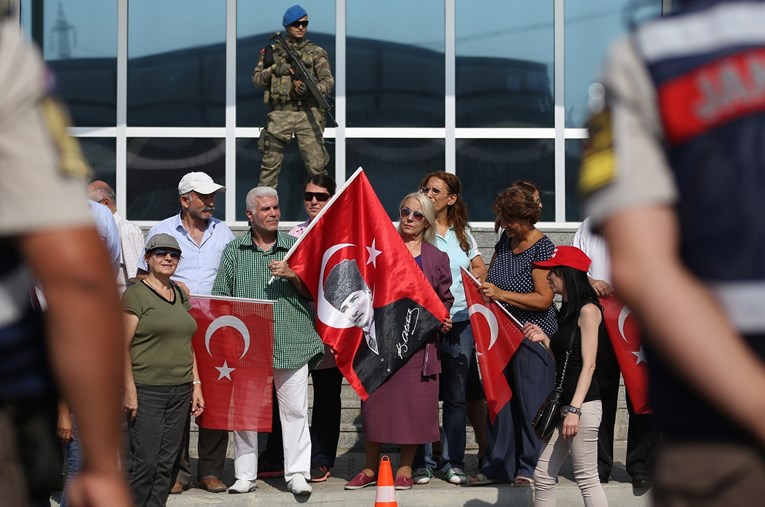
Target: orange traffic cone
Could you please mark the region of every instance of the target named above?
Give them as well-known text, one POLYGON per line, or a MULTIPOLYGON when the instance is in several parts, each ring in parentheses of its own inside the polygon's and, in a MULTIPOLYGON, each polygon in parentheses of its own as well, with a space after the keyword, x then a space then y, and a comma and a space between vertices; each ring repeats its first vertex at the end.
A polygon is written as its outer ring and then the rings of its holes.
POLYGON ((384 454, 381 458, 378 470, 375 501, 375 507, 398 507, 396 497, 392 470, 389 457, 384 454))

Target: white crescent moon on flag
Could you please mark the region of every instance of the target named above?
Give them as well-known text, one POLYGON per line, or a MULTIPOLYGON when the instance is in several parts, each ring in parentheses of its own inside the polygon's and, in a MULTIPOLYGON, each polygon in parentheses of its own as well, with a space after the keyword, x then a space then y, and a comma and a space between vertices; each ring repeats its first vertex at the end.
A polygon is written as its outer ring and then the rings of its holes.
POLYGON ((624 326, 625 322, 631 311, 628 307, 624 306, 621 310, 618 319, 618 328, 620 333, 622 337, 625 342, 629 343, 629 342, 625 335, 624 330, 624 326))
POLYGON ((495 316, 486 306, 479 304, 474 304, 468 308, 469 317, 476 313, 483 315, 487 322, 490 330, 490 342, 487 350, 491 350, 495 343, 498 337, 498 323, 495 316))
POLYGON ((213 334, 219 329, 226 327, 231 327, 237 330, 243 338, 245 347, 240 359, 248 352, 250 345, 250 335, 246 326, 239 318, 229 315, 225 315, 215 319, 208 328, 205 335, 205 346, 208 353, 212 357, 210 349, 210 342, 213 334))
POLYGON ((327 301, 324 295, 323 284, 324 286, 324 275, 327 263, 332 255, 342 249, 348 247, 355 247, 355 244, 337 244, 327 249, 323 255, 320 269, 318 293, 317 298, 317 317, 320 321, 329 326, 334 328, 343 329, 354 327, 354 324, 344 315, 327 301))

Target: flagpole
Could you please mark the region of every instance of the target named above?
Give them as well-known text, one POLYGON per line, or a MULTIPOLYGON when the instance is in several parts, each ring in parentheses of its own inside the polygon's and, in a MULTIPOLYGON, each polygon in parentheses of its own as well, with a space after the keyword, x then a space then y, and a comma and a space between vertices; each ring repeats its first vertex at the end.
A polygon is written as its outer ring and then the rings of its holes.
MULTIPOLYGON (((330 207, 348 186, 354 181, 356 177, 363 172, 363 168, 359 166, 349 179, 341 186, 339 190, 311 221, 308 226, 286 254, 283 260, 287 261, 294 251, 318 221, 318 220, 330 207)), ((276 277, 272 275, 268 282, 268 286, 272 284, 276 277)))
MULTIPOLYGON (((492 298, 488 298, 495 302, 500 309, 521 329, 525 326, 514 316, 499 302, 492 298)), ((477 286, 481 286, 481 282, 469 271, 463 267, 460 267, 461 271, 469 277, 477 286)))

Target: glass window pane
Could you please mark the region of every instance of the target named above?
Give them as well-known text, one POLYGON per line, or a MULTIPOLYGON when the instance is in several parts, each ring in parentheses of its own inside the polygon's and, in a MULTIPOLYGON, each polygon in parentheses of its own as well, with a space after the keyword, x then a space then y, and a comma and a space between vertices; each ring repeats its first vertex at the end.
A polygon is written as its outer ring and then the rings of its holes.
MULTIPOLYGON (((281 221, 302 221, 306 219, 302 195, 303 189, 308 176, 296 142, 292 141, 287 148, 279 177, 278 191, 280 199, 281 221)), ((236 221, 248 221, 245 214, 247 193, 258 184, 262 155, 257 147, 258 139, 237 139, 237 146, 236 163, 237 167, 236 216, 236 221)), ((335 172, 334 157, 331 157, 330 161, 326 168, 328 174, 334 176, 335 172)), ((333 139, 327 139, 326 145, 330 155, 334 153, 333 139)))
POLYGON ((347 3, 347 125, 354 127, 443 127, 445 123, 444 108, 445 78, 444 48, 445 42, 444 0, 354 0, 347 3))
POLYGON ((555 216, 554 187, 554 140, 548 139, 534 140, 526 139, 516 140, 458 140, 456 145, 457 175, 462 181, 462 194, 468 205, 469 215, 471 222, 484 221, 493 222, 495 218, 492 205, 499 191, 506 188, 516 179, 526 179, 535 183, 540 189, 543 207, 541 221, 554 221, 555 216))
POLYGON ((596 80, 607 50, 611 42, 628 31, 628 22, 654 17, 661 13, 662 0, 645 0, 637 4, 631 0, 589 0, 585 2, 565 2, 565 79, 566 127, 583 127, 588 116, 587 101, 588 86, 596 80))
POLYGON ((584 213, 578 189, 578 180, 585 140, 580 139, 566 140, 566 221, 573 222, 584 220, 584 213))
MULTIPOLYGON (((161 220, 180 212, 178 189, 179 180, 188 172, 199 171, 207 173, 215 182, 225 185, 225 143, 223 139, 145 138, 129 138, 127 144, 127 220, 161 220)), ((216 195, 214 217, 224 220, 226 192, 216 195)))
MULTIPOLYGON (((263 88, 256 88, 251 79, 252 73, 258 62, 260 51, 267 45, 273 43, 268 38, 276 31, 284 32, 281 22, 284 12, 289 4, 273 2, 257 2, 246 0, 237 3, 237 75, 236 79, 237 99, 237 126, 265 126, 268 107, 263 101, 263 88)), ((335 16, 334 1, 330 4, 325 0, 301 0, 300 5, 308 12, 309 22, 308 38, 328 52, 331 67, 334 75, 335 71, 335 16)), ((334 91, 327 100, 334 107, 334 91)))
POLYGON ((128 124, 134 126, 223 126, 225 119, 225 0, 131 0, 129 4, 128 23, 128 83, 127 104, 128 124))
POLYGON ((109 184, 116 192, 116 142, 114 138, 77 138, 80 144, 85 158, 89 164, 93 172, 92 181, 98 180, 102 180, 109 184))
POLYGON ((456 27, 456 127, 553 127, 553 64, 554 44, 553 1, 502 0, 483 0, 477 9, 475 1, 457 0, 456 27))
POLYGON ((429 172, 443 169, 445 163, 444 142, 439 139, 347 139, 347 160, 346 179, 352 175, 359 166, 363 167, 370 182, 392 220, 398 221, 398 207, 404 195, 418 190, 418 184, 421 178, 429 172))
POLYGON ((117 22, 117 2, 105 2, 101 0, 80 0, 76 2, 62 2, 58 0, 45 0, 41 2, 25 2, 22 6, 22 25, 27 30, 32 30, 33 20, 42 17, 42 32, 36 35, 42 39, 37 41, 42 47, 44 58, 56 75, 56 86, 58 94, 67 102, 74 126, 112 126, 116 124, 117 22))

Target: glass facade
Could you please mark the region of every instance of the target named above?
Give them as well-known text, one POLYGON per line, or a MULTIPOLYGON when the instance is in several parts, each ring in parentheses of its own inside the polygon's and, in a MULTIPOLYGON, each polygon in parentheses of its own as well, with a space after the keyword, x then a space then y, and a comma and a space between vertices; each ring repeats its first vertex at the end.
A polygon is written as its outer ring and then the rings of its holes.
MULTIPOLYGON (((424 173, 435 170, 455 172, 461 179, 473 226, 493 228, 492 204, 497 192, 519 177, 534 181, 542 188, 543 225, 572 226, 581 219, 575 181, 585 137, 588 86, 595 80, 609 42, 625 33, 631 20, 658 15, 668 0, 646 0, 637 4, 629 0, 551 0, 537 3, 520 0, 387 0, 301 0, 310 20, 308 38, 328 51, 336 85, 329 99, 340 127, 325 129, 325 143, 331 159, 327 169, 341 184, 361 165, 393 220, 401 197, 414 189, 424 173)), ((252 86, 251 75, 262 49, 281 26, 282 14, 294 1, 252 0, 21 0, 21 25, 41 47, 45 59, 56 74, 58 91, 70 106, 76 135, 97 177, 115 185, 119 211, 145 226, 178 212, 177 182, 185 172, 204 170, 229 190, 216 201, 216 216, 232 224, 244 224, 245 195, 257 183, 261 157, 256 144, 269 109, 263 102, 263 90, 252 86)), ((302 185, 307 175, 295 141, 287 149, 278 187, 284 223, 303 221, 302 185)))

